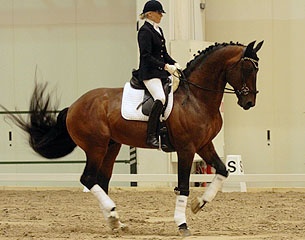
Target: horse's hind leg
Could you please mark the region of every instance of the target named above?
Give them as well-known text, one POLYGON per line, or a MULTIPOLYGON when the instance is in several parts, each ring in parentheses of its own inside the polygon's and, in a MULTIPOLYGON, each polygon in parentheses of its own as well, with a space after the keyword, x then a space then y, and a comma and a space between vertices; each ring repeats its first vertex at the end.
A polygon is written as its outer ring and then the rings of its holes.
POLYGON ((95 147, 91 147, 90 151, 86 151, 87 160, 85 168, 83 173, 81 177, 81 183, 86 186, 97 199, 98 199, 100 207, 106 220, 107 220, 109 225, 111 229, 115 229, 120 223, 115 209, 116 207, 115 203, 112 200, 107 194, 109 181, 112 173, 112 170, 115 158, 120 150, 120 144, 114 144, 107 147, 101 147, 103 146, 95 147), (116 220, 116 225, 113 224, 113 221, 108 221, 109 219, 113 219, 113 216, 116 220), (104 168, 103 166, 109 166, 104 168))
POLYGON ((102 163, 99 167, 97 175, 97 181, 101 188, 108 194, 109 183, 111 178, 115 160, 120 150, 121 146, 121 144, 119 143, 113 142, 109 144, 107 152, 104 158, 102 163))
POLYGON ((192 201, 192 205, 191 207, 193 212, 196 213, 208 202, 211 202, 215 197, 218 191, 221 189, 223 181, 227 178, 228 174, 226 167, 216 152, 212 142, 210 142, 210 143, 201 149, 197 152, 202 158, 205 162, 215 168, 216 172, 216 176, 215 177, 206 190, 202 196, 192 201))
MULTIPOLYGON (((112 142, 114 143, 109 143, 108 150, 105 156, 102 164, 99 168, 97 178, 98 184, 108 195, 108 192, 109 184, 112 173, 115 160, 120 150, 121 146, 121 144, 112 142)), ((120 222, 118 213, 117 213, 115 205, 110 211, 111 212, 106 212, 106 217, 104 212, 104 215, 111 229, 124 229, 125 225, 120 222)))

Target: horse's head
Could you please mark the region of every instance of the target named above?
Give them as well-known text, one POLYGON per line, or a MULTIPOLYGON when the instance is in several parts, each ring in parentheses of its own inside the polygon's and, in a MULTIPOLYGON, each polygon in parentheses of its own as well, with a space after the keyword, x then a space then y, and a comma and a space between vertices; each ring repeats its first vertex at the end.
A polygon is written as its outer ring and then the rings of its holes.
POLYGON ((257 57, 257 53, 260 49, 264 41, 260 41, 254 49, 255 40, 246 46, 243 53, 241 58, 237 60, 234 64, 229 67, 226 74, 226 80, 234 89, 238 99, 238 103, 245 111, 255 106, 256 95, 258 92, 256 86, 256 80, 258 69, 258 64, 259 58, 257 57))

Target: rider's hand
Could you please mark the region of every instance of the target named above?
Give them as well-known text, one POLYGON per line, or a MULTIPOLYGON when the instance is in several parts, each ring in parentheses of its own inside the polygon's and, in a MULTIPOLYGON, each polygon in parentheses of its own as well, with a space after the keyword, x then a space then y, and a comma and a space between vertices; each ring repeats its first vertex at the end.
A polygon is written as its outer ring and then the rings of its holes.
POLYGON ((177 67, 175 65, 171 65, 167 64, 165 66, 165 70, 169 72, 170 74, 174 74, 177 70, 177 67))
POLYGON ((176 62, 174 65, 175 65, 177 69, 182 71, 182 67, 179 65, 180 64, 176 62))

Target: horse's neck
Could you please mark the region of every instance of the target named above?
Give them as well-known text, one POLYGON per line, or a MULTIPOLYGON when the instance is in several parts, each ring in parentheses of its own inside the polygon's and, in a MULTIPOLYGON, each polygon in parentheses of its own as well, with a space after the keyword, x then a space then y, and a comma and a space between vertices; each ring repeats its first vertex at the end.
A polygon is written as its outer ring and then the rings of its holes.
POLYGON ((234 45, 229 45, 214 50, 207 55, 202 57, 200 62, 195 62, 192 64, 197 64, 197 66, 189 67, 194 69, 188 74, 188 81, 195 84, 194 85, 190 84, 190 90, 192 95, 196 100, 199 104, 203 104, 207 106, 211 112, 218 113, 219 109, 223 96, 226 83, 226 68, 231 65, 235 62, 239 60, 243 52, 243 47, 234 45))
POLYGON ((226 84, 225 79, 225 72, 220 70, 218 74, 212 73, 211 69, 207 69, 202 68, 202 69, 194 71, 189 77, 189 81, 195 83, 197 86, 190 85, 190 91, 192 95, 198 103, 203 104, 207 106, 211 112, 218 112, 220 105, 222 101, 224 90, 226 84))

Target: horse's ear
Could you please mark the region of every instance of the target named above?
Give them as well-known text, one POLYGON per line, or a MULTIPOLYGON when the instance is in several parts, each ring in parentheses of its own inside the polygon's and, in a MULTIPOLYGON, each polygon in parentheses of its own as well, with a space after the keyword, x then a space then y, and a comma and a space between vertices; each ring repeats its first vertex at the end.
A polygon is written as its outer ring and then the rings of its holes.
POLYGON ((264 40, 259 43, 257 45, 253 50, 256 54, 261 48, 264 42, 264 40))
POLYGON ((254 41, 248 44, 244 53, 244 56, 249 56, 247 57, 251 56, 253 52, 253 48, 256 41, 254 41))

